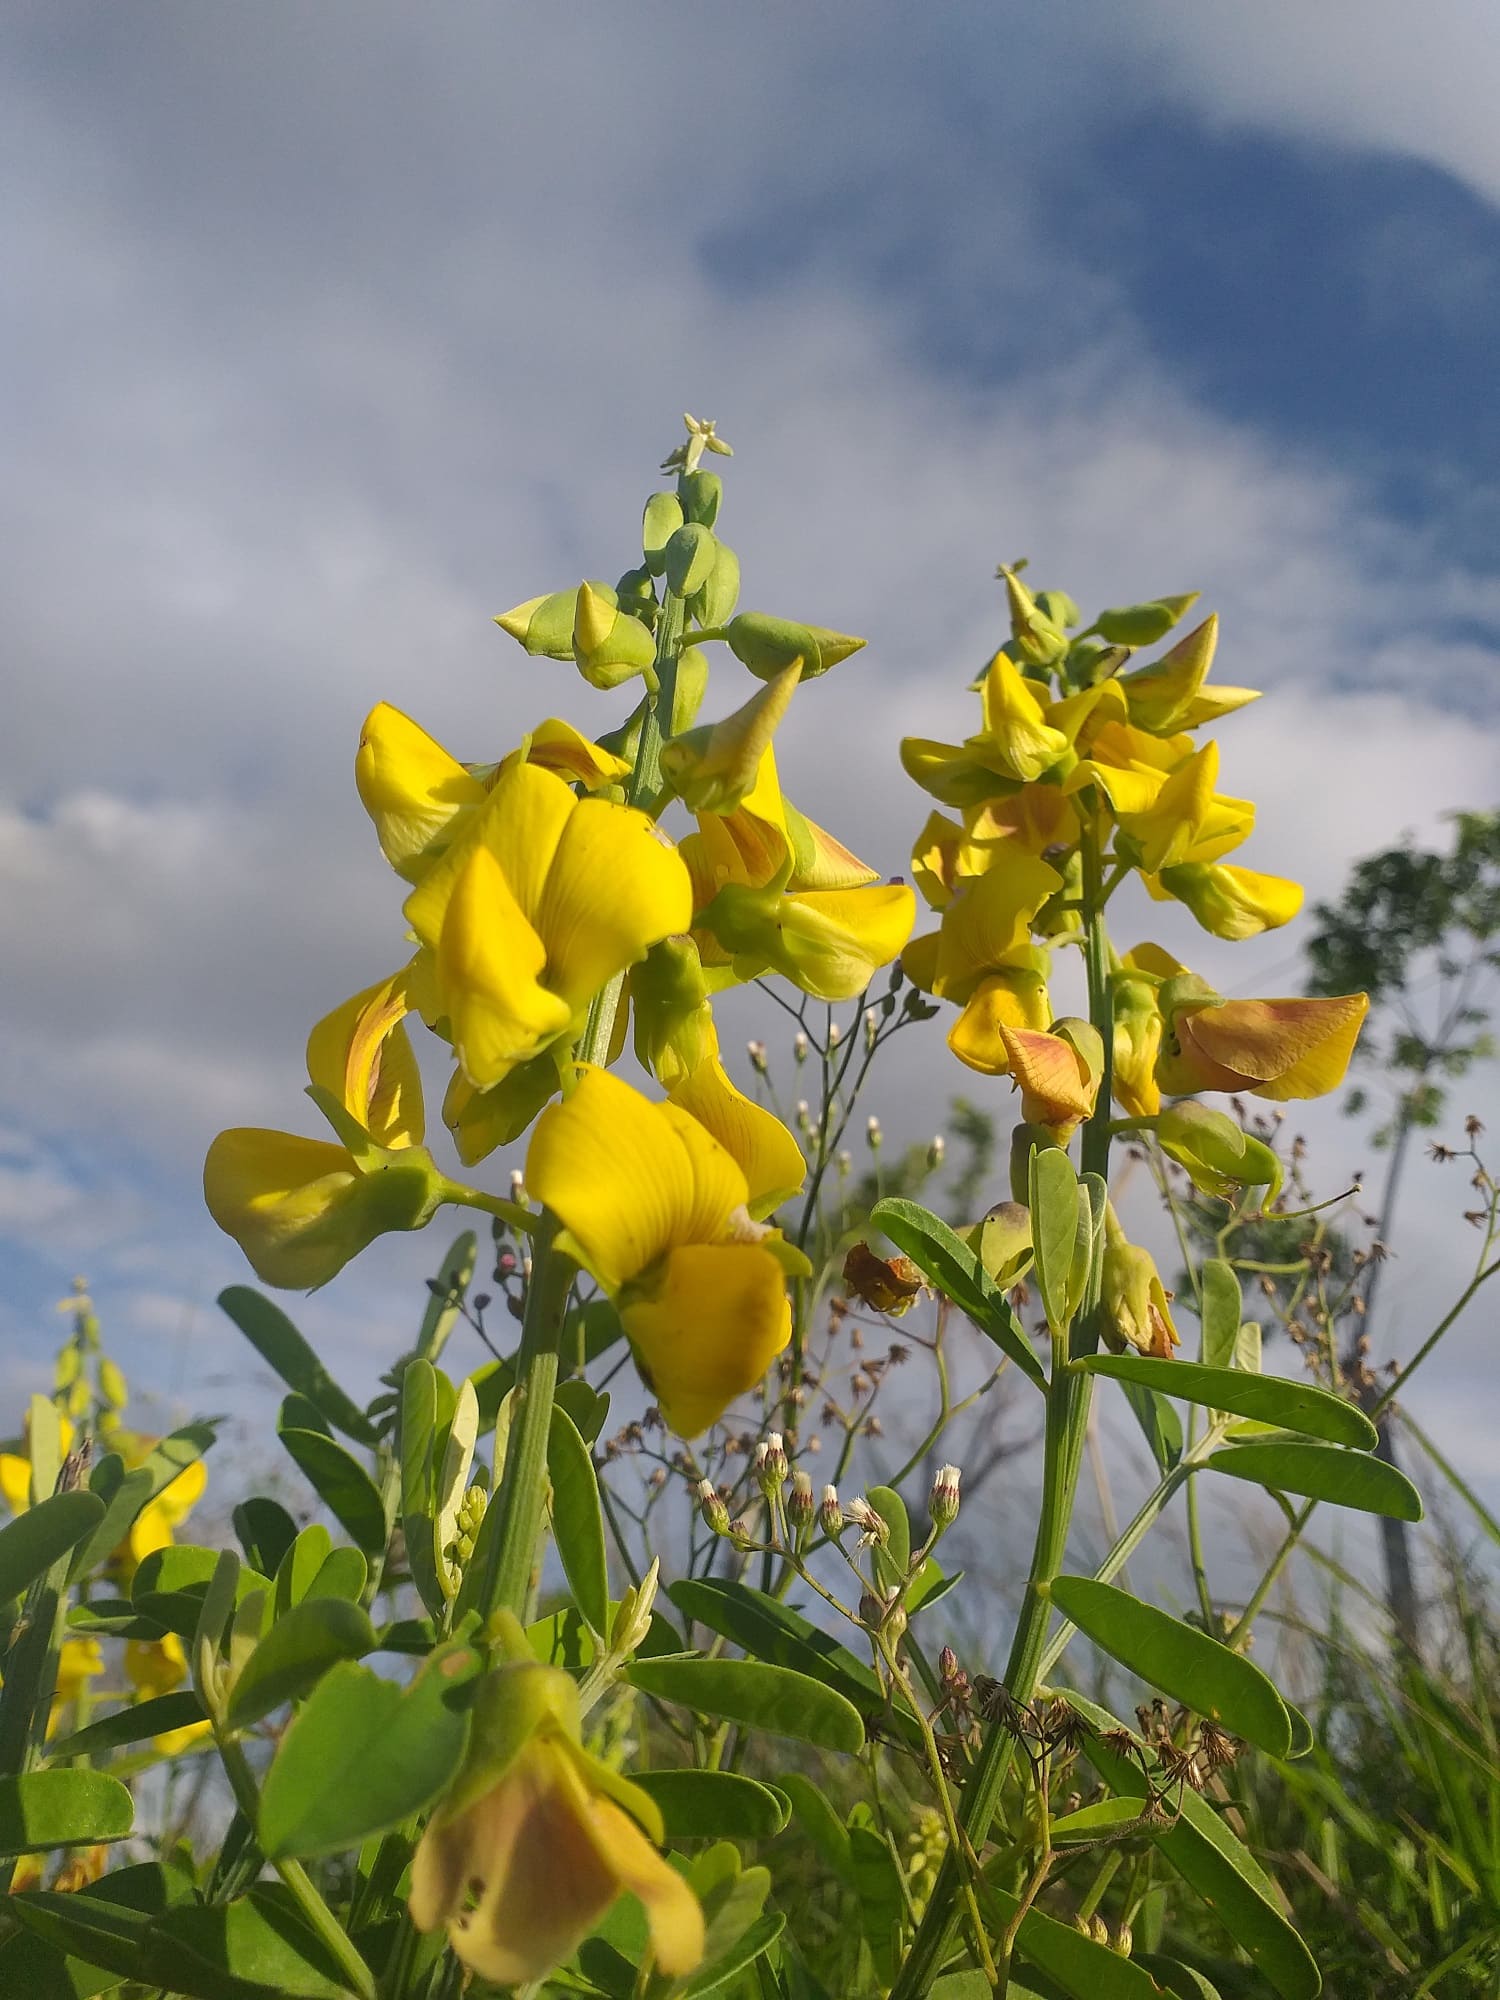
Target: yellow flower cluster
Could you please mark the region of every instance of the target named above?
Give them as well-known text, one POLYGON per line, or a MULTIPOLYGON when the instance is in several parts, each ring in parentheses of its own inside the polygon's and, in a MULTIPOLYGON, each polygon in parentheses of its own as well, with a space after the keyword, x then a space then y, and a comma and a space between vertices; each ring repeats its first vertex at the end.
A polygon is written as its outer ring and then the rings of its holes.
MULTIPOLYGON (((428 1152, 421 1079, 406 1027, 416 1016, 452 1051, 442 1117, 466 1168, 533 1130, 524 1181, 566 1231, 566 1245, 616 1304, 640 1367, 670 1423, 691 1436, 757 1383, 790 1334, 785 1278, 807 1267, 764 1219, 803 1184, 806 1166, 793 1134, 734 1087, 720 1058, 711 997, 728 986, 774 974, 826 1002, 854 999, 904 948, 916 916, 912 889, 884 881, 782 794, 771 739, 799 684, 863 642, 754 615, 717 632, 763 685, 742 707, 714 725, 691 725, 705 683, 698 648, 684 649, 655 791, 639 785, 643 707, 611 749, 550 718, 497 764, 462 763, 403 713, 382 702, 364 723, 355 781, 385 857, 406 886, 407 962, 324 1017, 307 1042, 308 1090, 333 1129, 332 1141, 243 1127, 219 1135, 205 1164, 207 1206, 270 1285, 316 1287, 380 1233, 423 1226, 443 1202, 491 1208, 524 1230, 535 1217, 447 1177, 428 1152), (631 1038, 636 1059, 667 1093, 658 1103, 610 1072, 631 1038), (675 798, 692 823, 674 842, 657 818, 675 798)), ((592 686, 612 686, 639 673, 655 685, 651 633, 603 584, 522 605, 499 622, 534 653, 571 653, 592 686)))

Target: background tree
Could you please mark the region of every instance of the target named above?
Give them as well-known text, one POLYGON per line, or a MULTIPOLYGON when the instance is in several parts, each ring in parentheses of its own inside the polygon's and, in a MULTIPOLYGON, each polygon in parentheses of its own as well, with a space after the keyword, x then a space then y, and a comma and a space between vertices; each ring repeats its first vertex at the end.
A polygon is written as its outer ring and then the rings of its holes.
MULTIPOLYGON (((1454 841, 1446 854, 1419 849, 1411 839, 1357 862, 1339 901, 1314 906, 1314 931, 1306 946, 1311 968, 1306 990, 1315 995, 1367 990, 1372 1011, 1356 1057, 1370 1071, 1379 1071, 1392 1102, 1373 1139, 1388 1155, 1375 1232, 1380 1251, 1389 1247, 1413 1135, 1435 1128, 1445 1111, 1449 1086, 1495 1050, 1489 1024, 1496 972, 1500 970, 1500 812, 1463 812, 1453 815, 1454 841)), ((1417 1606, 1407 1524, 1386 1518, 1381 1522, 1389 1609, 1401 1642, 1415 1651, 1417 1606)), ((1385 1258, 1378 1251, 1365 1268, 1361 1319, 1366 1340, 1374 1333, 1373 1309, 1385 1258)), ((1359 1087, 1348 1094, 1344 1108, 1353 1115, 1367 1110, 1372 1092, 1359 1087)), ((1380 1456, 1395 1463, 1389 1417, 1381 1420, 1380 1456)), ((1366 1380, 1357 1355, 1350 1356, 1352 1375, 1366 1380)))

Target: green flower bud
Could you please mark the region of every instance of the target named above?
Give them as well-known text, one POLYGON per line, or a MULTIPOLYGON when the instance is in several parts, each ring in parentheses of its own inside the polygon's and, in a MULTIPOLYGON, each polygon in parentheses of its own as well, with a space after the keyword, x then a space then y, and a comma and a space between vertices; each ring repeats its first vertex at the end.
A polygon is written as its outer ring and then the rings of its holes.
POLYGON ((697 522, 688 522, 676 530, 667 542, 664 553, 664 573, 668 588, 679 598, 689 597, 705 586, 715 566, 717 544, 711 530, 697 522))
POLYGON ((677 490, 683 516, 689 523, 696 523, 711 529, 715 523, 721 503, 723 490, 722 481, 716 473, 702 469, 696 469, 679 475, 677 490))
POLYGON ((54 1392, 61 1392, 70 1388, 78 1380, 82 1365, 82 1357, 77 1345, 70 1344, 59 1351, 56 1360, 54 1376, 54 1392))
POLYGON ((1182 596, 1168 597, 1132 606, 1100 612, 1096 624, 1098 633, 1109 642, 1134 647, 1150 645, 1166 635, 1202 594, 1194 591, 1182 596))
POLYGON ((1101 1328, 1105 1344, 1116 1353, 1128 1348, 1159 1358, 1170 1359, 1179 1343, 1166 1296, 1154 1259, 1145 1249, 1128 1241, 1111 1204, 1105 1208, 1106 1241, 1102 1268, 1101 1328))
POLYGON ((1022 665, 1047 667, 1059 661, 1068 652, 1068 642, 1063 631, 1045 612, 1013 567, 1002 565, 998 573, 1005 581, 1012 628, 1011 646, 1007 649, 1022 665))
POLYGON ((681 736, 692 728, 707 690, 709 671, 707 654, 699 647, 689 646, 683 649, 678 658, 673 689, 672 736, 681 736))
MULTIPOLYGON (((527 601, 495 619, 498 625, 521 643, 529 654, 562 660, 572 658, 577 591, 570 589, 527 601)), ((616 591, 601 580, 589 580, 587 587, 611 606, 616 602, 616 591)))
POLYGON ((593 686, 606 690, 620 685, 654 664, 656 647, 652 633, 637 619, 617 610, 612 591, 607 598, 585 581, 576 594, 572 651, 581 673, 593 686))
POLYGON ((1098 637, 1085 637, 1073 642, 1067 655, 1066 670, 1068 680, 1072 686, 1081 689, 1093 686, 1112 675, 1130 657, 1130 648, 1112 645, 1098 637))
POLYGON ((620 578, 617 587, 617 601, 620 609, 650 625, 654 620, 659 608, 648 569, 642 566, 626 571, 620 578))
POLYGON ((689 601, 689 610, 704 628, 716 628, 725 624, 733 615, 740 590, 740 566, 738 557, 727 544, 716 540, 716 555, 713 569, 704 585, 689 601))
POLYGON ((1204 1192, 1230 1200, 1244 1187, 1260 1186, 1268 1189, 1264 1204, 1271 1206, 1281 1188, 1282 1165, 1270 1146, 1243 1132, 1231 1116, 1190 1099, 1173 1105, 1162 1112, 1157 1122, 1157 1137, 1164 1151, 1186 1170, 1194 1186, 1204 1192))
POLYGON ((1078 625, 1082 622, 1082 614, 1076 602, 1065 592, 1053 590, 1037 592, 1035 601, 1038 609, 1052 624, 1061 629, 1078 625))
POLYGON ((798 658, 803 662, 803 680, 818 676, 862 648, 867 642, 849 635, 756 612, 743 612, 734 617, 724 632, 733 654, 757 677, 768 681, 798 658))
POLYGON ((642 543, 646 568, 652 577, 661 576, 665 570, 667 544, 684 522, 684 511, 678 496, 670 492, 658 492, 651 495, 644 507, 642 534, 642 543))
POLYGON ((128 1387, 123 1373, 113 1360, 106 1357, 101 1359, 98 1370, 99 1391, 107 1403, 117 1410, 124 1409, 129 1399, 128 1387))

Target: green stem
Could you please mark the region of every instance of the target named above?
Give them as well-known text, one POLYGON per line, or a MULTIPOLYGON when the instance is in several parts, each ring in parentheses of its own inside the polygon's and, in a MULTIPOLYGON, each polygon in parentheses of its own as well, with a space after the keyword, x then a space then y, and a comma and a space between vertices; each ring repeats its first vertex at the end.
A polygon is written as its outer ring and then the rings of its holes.
MULTIPOLYGON (((352 1991, 365 2000, 375 2000, 376 1986, 369 1968, 300 1863, 286 1858, 272 1863, 308 1924, 339 1965, 352 1991)), ((218 1751, 237 1804, 253 1826, 257 1823, 259 1801, 257 1785, 238 1740, 220 1732, 216 1723, 215 1733, 218 1751)))
POLYGON ((498 1517, 493 1538, 481 1536, 481 1545, 464 1579, 458 1610, 477 1609, 483 1619, 499 1606, 525 1621, 547 1493, 547 1450, 559 1365, 560 1344, 567 1306, 577 1265, 556 1247, 557 1221, 544 1210, 534 1234, 532 1272, 527 1291, 503 1473, 492 1510, 498 1517))
POLYGON ((662 801, 660 751, 663 740, 672 734, 678 660, 684 636, 685 612, 684 601, 668 591, 663 598, 657 623, 654 671, 659 685, 644 719, 628 796, 630 804, 656 814, 662 801))

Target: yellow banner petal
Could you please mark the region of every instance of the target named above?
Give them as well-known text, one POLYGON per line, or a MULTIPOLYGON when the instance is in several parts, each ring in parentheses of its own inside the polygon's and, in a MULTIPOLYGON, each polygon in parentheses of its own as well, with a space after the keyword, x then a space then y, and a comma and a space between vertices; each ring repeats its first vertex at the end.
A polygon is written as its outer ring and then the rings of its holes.
POLYGON ((640 1366, 671 1428, 684 1437, 693 1438, 717 1420, 735 1399, 754 1388, 790 1339, 791 1315, 781 1268, 770 1252, 756 1244, 685 1245, 673 1250, 647 1292, 621 1302, 621 1317, 640 1366))
POLYGON ((670 1101, 697 1121, 730 1154, 744 1172, 748 1188, 748 1210, 753 1219, 762 1220, 803 1187, 807 1163, 793 1135, 772 1112, 752 1102, 733 1084, 716 1052, 710 1055, 670 1091, 670 1101))
POLYGON ((306 1047, 309 1081, 331 1092, 381 1146, 392 1147, 423 1143, 424 1119, 420 1073, 402 1022, 409 1008, 406 967, 354 996, 322 1019, 312 1030, 306 1047))
POLYGON ((479 1090, 497 1083, 516 1063, 534 1056, 570 1024, 574 1010, 566 1000, 539 983, 547 959, 542 942, 522 911, 500 866, 487 845, 474 847, 449 897, 436 955, 436 975, 457 1056, 467 1078, 479 1090))
POLYGON ((638 961, 659 939, 689 930, 692 919, 692 888, 688 872, 675 847, 643 812, 595 799, 580 802, 562 832, 537 910, 536 925, 545 946, 549 985, 579 1012, 608 981, 638 961))
POLYGON ((356 762, 356 784, 360 797, 376 828, 382 850, 397 872, 413 882, 443 845, 458 815, 481 804, 485 787, 427 733, 401 711, 382 702, 372 710, 363 727, 356 762))

